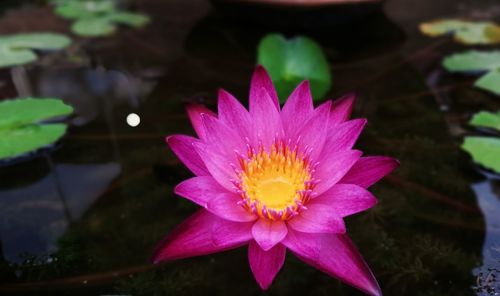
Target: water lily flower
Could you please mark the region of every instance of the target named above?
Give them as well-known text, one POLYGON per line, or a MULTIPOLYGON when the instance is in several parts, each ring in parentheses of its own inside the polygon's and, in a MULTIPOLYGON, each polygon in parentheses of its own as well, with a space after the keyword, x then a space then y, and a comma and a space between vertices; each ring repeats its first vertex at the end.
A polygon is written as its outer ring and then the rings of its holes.
POLYGON ((218 115, 200 105, 188 107, 188 114, 199 139, 184 135, 168 136, 167 142, 175 154, 196 176, 181 183, 175 188, 175 193, 203 207, 175 229, 158 245, 153 257, 154 263, 213 253, 248 245, 249 264, 255 278, 262 289, 267 289, 283 265, 287 249, 306 263, 370 295, 381 295, 381 291, 373 274, 347 235, 343 218, 374 206, 377 201, 367 188, 392 171, 398 164, 397 160, 380 156, 362 157, 362 151, 351 149, 367 121, 363 119, 348 120, 355 97, 351 95, 333 102, 327 101, 314 109, 308 81, 302 82, 293 92, 281 109, 273 84, 264 68, 258 66, 252 78, 248 110, 228 92, 220 90, 218 97, 218 115))

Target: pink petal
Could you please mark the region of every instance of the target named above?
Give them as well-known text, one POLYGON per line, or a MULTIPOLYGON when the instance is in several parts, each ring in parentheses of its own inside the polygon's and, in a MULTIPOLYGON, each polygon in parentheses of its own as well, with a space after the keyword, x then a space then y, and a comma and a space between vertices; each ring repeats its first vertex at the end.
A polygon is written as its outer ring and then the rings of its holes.
POLYGON ((172 231, 165 239, 160 242, 155 251, 152 259, 154 263, 203 255, 219 252, 235 248, 244 245, 252 238, 250 229, 253 223, 242 223, 226 221, 204 210, 199 210, 172 231), (215 227, 221 223, 225 224, 225 227, 215 227))
POLYGON ((355 119, 338 124, 333 126, 331 125, 328 131, 327 138, 324 145, 323 149, 324 153, 348 150, 352 148, 359 136, 367 122, 367 119, 355 119))
POLYGON ((343 178, 344 176, 360 158, 362 154, 362 151, 353 150, 339 151, 327 151, 322 154, 316 167, 314 175, 315 178, 319 179, 318 184, 314 188, 314 194, 319 195, 327 190, 343 178))
POLYGON ((310 201, 308 208, 312 204, 322 205, 338 215, 343 217, 357 213, 373 207, 377 202, 376 198, 369 192, 365 189, 359 186, 351 184, 336 184, 320 196, 310 201))
POLYGON ((331 207, 320 204, 313 204, 312 201, 307 204, 307 209, 302 210, 297 216, 287 221, 287 225, 297 231, 309 233, 345 233, 346 231, 345 225, 341 215, 331 210, 331 207))
POLYGON ((195 151, 199 154, 210 174, 218 183, 228 190, 232 192, 236 192, 237 188, 232 181, 236 180, 237 176, 234 170, 231 165, 236 165, 229 162, 227 156, 222 154, 209 145, 204 143, 195 143, 194 145, 195 151))
POLYGON ((236 194, 227 192, 219 195, 215 198, 208 201, 207 210, 215 214, 220 217, 231 221, 240 222, 248 222, 253 221, 257 219, 256 215, 248 211, 237 203, 242 200, 240 196, 236 194))
POLYGON ((330 125, 336 125, 348 120, 352 112, 354 103, 356 98, 356 94, 352 93, 345 96, 333 102, 330 120, 330 125))
POLYGON ((313 242, 321 247, 319 256, 314 256, 309 252, 303 252, 303 248, 296 246, 287 246, 292 252, 305 262, 326 273, 372 296, 378 296, 383 295, 376 280, 365 261, 363 259, 356 248, 347 235, 339 234, 318 234, 313 236, 304 234, 299 232, 295 232, 298 242, 302 242, 309 245, 313 242))
POLYGON ((252 77, 250 89, 249 102, 249 109, 252 110, 256 105, 260 104, 260 100, 266 95, 263 94, 267 93, 276 109, 279 111, 279 102, 277 94, 272 81, 270 77, 265 68, 259 65, 255 70, 252 77))
POLYGON ((283 137, 283 129, 279 111, 275 107, 273 102, 267 92, 263 91, 258 101, 250 106, 250 112, 254 124, 253 128, 256 135, 256 140, 262 144, 267 151, 276 139, 283 137))
POLYGON ((199 177, 194 177, 186 180, 177 185, 174 190, 175 193, 201 206, 206 208, 209 201, 213 199, 219 195, 228 191, 220 185, 213 177, 209 176, 201 176, 199 177))
POLYGON ((267 251, 262 250, 256 242, 252 241, 249 245, 248 254, 249 259, 250 267, 255 278, 261 288, 265 291, 270 286, 274 279, 277 274, 282 267, 284 263, 285 259, 286 249, 283 245, 279 244, 267 251))
POLYGON ((210 174, 204 163, 195 149, 193 145, 200 140, 188 136, 182 135, 174 135, 166 138, 166 141, 174 153, 186 166, 189 169, 196 175, 201 176, 208 175, 210 174))
POLYGON ((395 159, 389 157, 379 156, 371 156, 369 157, 363 157, 359 159, 349 171, 339 182, 345 184, 355 184, 365 188, 369 187, 378 181, 382 178, 390 173, 399 166, 399 161, 395 159))
POLYGON ((192 104, 187 107, 187 110, 188 116, 192 124, 192 125, 200 139, 204 139, 206 134, 202 123, 202 115, 205 115, 210 116, 216 118, 217 116, 216 114, 207 108, 201 105, 197 104, 192 104))
POLYGON ((252 229, 252 234, 255 240, 265 252, 274 247, 277 243, 281 242, 285 237, 287 233, 287 228, 285 223, 280 220, 276 221, 272 221, 267 219, 262 218, 256 221, 252 229))
POLYGON ((285 134, 289 135, 293 134, 302 127, 305 122, 312 116, 313 112, 313 106, 312 95, 310 89, 310 85, 308 81, 304 81, 298 85, 294 91, 291 94, 285 104, 281 112, 281 116, 284 128, 285 134))
POLYGON ((321 153, 326 139, 327 133, 327 129, 328 125, 331 106, 331 101, 327 101, 321 105, 315 110, 311 118, 306 122, 301 124, 301 128, 296 134, 296 136, 292 137, 292 141, 298 139, 301 149, 306 150, 310 150, 307 154, 314 162, 321 153))
POLYGON ((241 153, 246 152, 246 144, 243 137, 237 133, 232 129, 223 123, 219 120, 211 116, 202 116, 203 123, 206 133, 204 141, 221 154, 227 157, 226 163, 238 164, 237 153, 241 153))
POLYGON ((248 137, 251 141, 253 138, 253 132, 251 131, 252 123, 249 112, 245 108, 236 98, 226 91, 221 89, 218 96, 218 114, 220 121, 229 127, 233 129, 243 138, 248 137))

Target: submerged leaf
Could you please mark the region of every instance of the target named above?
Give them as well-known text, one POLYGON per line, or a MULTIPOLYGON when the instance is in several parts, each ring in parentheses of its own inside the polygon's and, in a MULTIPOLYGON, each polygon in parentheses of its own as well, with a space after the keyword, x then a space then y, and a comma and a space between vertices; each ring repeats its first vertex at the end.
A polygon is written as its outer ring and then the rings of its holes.
POLYGON ((446 19, 444 20, 439 20, 420 24, 420 28, 421 32, 429 36, 434 37, 450 33, 454 34, 455 40, 465 44, 491 44, 500 42, 500 27, 492 22, 474 22, 455 19, 446 19))
POLYGON ((489 91, 500 96, 500 51, 494 51, 484 52, 472 50, 462 53, 454 54, 447 57, 443 60, 443 65, 449 72, 462 72, 474 74, 488 72, 475 82, 476 87, 489 91))
POLYGON ((473 160, 486 168, 491 169, 500 174, 500 138, 480 137, 466 137, 461 147, 471 155, 473 160))
POLYGON ((137 28, 141 27, 149 23, 150 19, 147 15, 137 13, 125 12, 119 11, 121 12, 114 12, 108 15, 107 16, 108 19, 113 22, 117 23, 131 26, 137 28))
POLYGON ((268 71, 276 87, 281 102, 284 102, 295 86, 303 80, 309 80, 311 85, 312 94, 315 99, 321 99, 329 90, 331 86, 331 77, 328 62, 320 46, 315 42, 307 37, 299 36, 288 40, 279 34, 270 34, 262 39, 258 47, 258 63, 264 66, 268 71))
POLYGON ((0 36, 0 67, 7 67, 29 63, 34 61, 38 58, 32 49, 41 50, 52 50, 66 48, 72 41, 65 35, 53 33, 31 33, 29 34, 20 34, 4 36, 0 36))
POLYGON ((500 132, 500 111, 496 113, 489 112, 485 111, 481 111, 481 112, 475 114, 469 122, 470 125, 495 129, 500 132))
POLYGON ((66 131, 66 124, 40 124, 41 121, 73 113, 73 107, 64 104, 61 100, 57 99, 41 98, 37 99, 33 98, 26 98, 24 99, 8 100, 0 102, 0 159, 9 158, 21 155, 28 152, 50 144, 58 140, 66 131))

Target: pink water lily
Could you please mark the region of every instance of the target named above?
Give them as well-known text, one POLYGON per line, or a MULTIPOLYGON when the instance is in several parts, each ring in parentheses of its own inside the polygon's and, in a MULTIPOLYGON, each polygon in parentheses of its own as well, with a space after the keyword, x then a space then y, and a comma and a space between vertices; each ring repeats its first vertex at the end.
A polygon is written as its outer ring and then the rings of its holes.
POLYGON ((343 218, 370 208, 377 202, 374 196, 366 189, 397 167, 399 162, 391 158, 379 156, 362 157, 362 151, 351 149, 366 123, 366 119, 349 119, 355 97, 350 95, 333 102, 327 101, 314 109, 308 81, 302 82, 293 92, 281 109, 273 84, 264 68, 258 66, 252 78, 249 101, 249 111, 229 93, 223 90, 218 93, 218 115, 201 106, 188 107, 188 114, 199 138, 176 134, 166 139, 175 154, 196 176, 181 183, 175 189, 175 193, 203 207, 175 229, 158 245, 153 258, 155 263, 218 252, 248 245, 248 256, 251 269, 261 289, 267 289, 283 265, 287 249, 308 264, 370 295, 381 295, 381 291, 371 271, 347 235, 343 218))

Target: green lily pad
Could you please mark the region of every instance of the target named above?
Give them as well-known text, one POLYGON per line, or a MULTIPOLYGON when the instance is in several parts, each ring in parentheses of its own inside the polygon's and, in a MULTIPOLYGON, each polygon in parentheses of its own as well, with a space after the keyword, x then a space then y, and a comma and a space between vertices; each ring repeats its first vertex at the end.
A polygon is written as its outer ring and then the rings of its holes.
POLYGON ((485 73, 475 82, 475 86, 484 90, 489 91, 500 96, 500 51, 492 51, 484 52, 472 50, 462 53, 454 54, 447 57, 443 60, 443 65, 448 71, 453 72, 478 73, 485 73))
POLYGON ((446 34, 453 33, 456 41, 465 44, 492 44, 500 42, 500 27, 492 22, 477 22, 465 21, 457 19, 447 19, 443 20, 439 20, 420 24, 420 28, 421 32, 431 37, 440 36, 446 34))
POLYGON ((462 149, 466 151, 471 155, 473 160, 486 168, 490 169, 500 174, 500 138, 482 137, 466 137, 462 145, 462 149))
POLYGON ((85 18, 74 22, 71 28, 74 33, 81 36, 93 37, 96 36, 105 36, 113 34, 116 30, 116 26, 112 23, 106 18, 100 17, 96 17, 94 18, 85 18))
POLYGON ((267 69, 277 90, 281 102, 284 102, 288 96, 299 83, 304 80, 309 80, 314 99, 319 100, 331 89, 331 77, 328 62, 320 46, 314 41, 306 37, 298 36, 288 40, 279 34, 269 34, 262 39, 258 47, 258 57, 257 62, 267 69))
POLYGON ((470 125, 481 127, 485 127, 495 129, 500 132, 500 111, 496 113, 489 112, 485 111, 481 111, 481 112, 475 114, 469 122, 470 125))
POLYGON ((61 116, 70 115, 73 111, 72 107, 64 104, 61 100, 48 98, 26 98, 22 99, 0 101, 0 159, 15 157, 48 145, 56 141, 66 132, 67 125, 59 123, 39 123, 42 121, 61 116))
POLYGON ((150 22, 150 20, 149 16, 143 14, 126 12, 124 11, 117 11, 119 12, 114 12, 107 15, 107 18, 112 22, 114 22, 120 24, 126 25, 137 28, 145 26, 146 24, 150 22))
POLYGON ((104 14, 115 10, 115 2, 110 0, 103 0, 99 1, 93 0, 88 0, 84 1, 69 1, 61 2, 56 6, 55 13, 65 18, 72 19, 90 18, 100 14, 104 14))
POLYGON ((70 39, 64 35, 53 33, 32 33, 28 34, 18 34, 14 35, 0 36, 0 67, 7 67, 29 63, 35 61, 37 57, 33 50, 53 50, 65 48, 71 43, 70 39))

